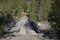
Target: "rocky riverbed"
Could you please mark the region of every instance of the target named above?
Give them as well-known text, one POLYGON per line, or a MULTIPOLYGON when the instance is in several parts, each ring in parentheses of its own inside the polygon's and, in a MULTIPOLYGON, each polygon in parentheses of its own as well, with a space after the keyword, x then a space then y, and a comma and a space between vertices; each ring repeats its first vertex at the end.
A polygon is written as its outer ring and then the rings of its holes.
MULTIPOLYGON (((32 25, 33 23, 30 22, 28 21, 30 19, 27 16, 23 16, 22 18, 14 20, 13 23, 15 23, 14 26, 12 26, 12 28, 10 30, 7 31, 11 32, 11 34, 16 35, 16 36, 13 37, 11 36, 3 39, 0 39, 0 40, 53 40, 53 32, 50 30, 51 28, 50 25, 48 23, 45 23, 45 24, 43 23, 38 24, 38 27, 36 27, 36 26, 34 27, 34 25, 32 25), (39 33, 37 31, 39 31, 39 33), (36 30, 36 29, 38 29, 36 30), (48 29, 50 29, 48 30, 48 29), (36 27, 36 28, 35 27, 36 27), (45 30, 46 29, 46 30, 45 30)), ((11 28, 11 25, 10 25, 11 28)), ((7 28, 6 28, 7 29, 7 28)))

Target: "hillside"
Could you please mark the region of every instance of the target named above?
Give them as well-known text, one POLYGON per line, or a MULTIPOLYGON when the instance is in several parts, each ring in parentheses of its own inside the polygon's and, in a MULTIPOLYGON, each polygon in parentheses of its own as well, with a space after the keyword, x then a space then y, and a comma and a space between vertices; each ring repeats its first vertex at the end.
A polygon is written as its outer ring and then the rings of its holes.
POLYGON ((60 34, 59 36, 60 32, 60 0, 0 0, 0 35, 2 38, 6 36, 4 35, 8 36, 6 35, 10 36, 8 35, 18 35, 16 34, 23 35, 33 35, 44 34, 44 37, 48 36, 49 39, 55 39, 53 40, 58 39, 56 40, 60 39, 60 34))

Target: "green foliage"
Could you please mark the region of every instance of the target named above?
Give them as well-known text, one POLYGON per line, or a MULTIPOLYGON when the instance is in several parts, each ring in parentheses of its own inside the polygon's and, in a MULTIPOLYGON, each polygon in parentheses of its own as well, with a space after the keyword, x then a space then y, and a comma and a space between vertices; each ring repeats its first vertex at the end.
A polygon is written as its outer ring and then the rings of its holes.
MULTIPOLYGON (((48 16, 48 13, 51 9, 51 4, 52 0, 36 0, 33 2, 26 2, 19 0, 1 0, 2 2, 0 4, 0 8, 3 12, 8 11, 6 12, 11 11, 17 10, 20 9, 18 10, 23 9, 25 13, 26 12, 29 12, 30 14, 31 19, 34 21, 37 21, 40 20, 38 21, 43 20, 47 20, 48 16), (28 10, 30 11, 27 11, 28 10)), ((14 14, 16 14, 15 12, 14 14)))
POLYGON ((40 21, 44 20, 47 21, 48 19, 48 14, 50 10, 51 12, 51 8, 52 4, 51 5, 52 1, 53 0, 37 0, 29 5, 31 5, 30 11, 31 17, 31 19, 34 21, 40 21))
POLYGON ((19 0, 8 0, 8 2, 5 0, 2 1, 4 2, 0 3, 0 9, 4 11, 13 10, 14 9, 21 8, 19 0), (19 6, 20 6, 20 7, 19 8, 19 6))
POLYGON ((4 27, 2 26, 4 25, 0 25, 0 35, 2 35, 4 27))
POLYGON ((40 4, 39 11, 38 12, 38 16, 40 20, 47 20, 48 18, 48 13, 51 9, 51 2, 53 1, 49 0, 51 1, 47 0, 42 0, 40 4))
POLYGON ((55 35, 54 36, 58 39, 60 39, 60 0, 55 0, 54 3, 53 5, 52 3, 52 10, 49 14, 49 19, 48 19, 51 23, 53 30, 54 28, 55 35))

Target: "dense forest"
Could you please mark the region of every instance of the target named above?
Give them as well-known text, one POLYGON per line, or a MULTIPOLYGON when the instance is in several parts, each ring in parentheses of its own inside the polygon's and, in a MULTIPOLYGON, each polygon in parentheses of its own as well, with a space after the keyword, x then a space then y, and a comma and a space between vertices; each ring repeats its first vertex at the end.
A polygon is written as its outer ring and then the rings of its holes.
POLYGON ((37 22, 38 20, 38 22, 42 21, 46 21, 50 22, 52 29, 53 27, 54 33, 54 37, 58 38, 59 36, 60 38, 59 32, 60 34, 60 26, 59 28, 60 24, 60 0, 32 0, 34 1, 30 0, 0 0, 0 35, 2 35, 4 31, 4 25, 5 25, 11 22, 14 18, 19 17, 26 15, 29 15, 30 16, 30 20, 34 21, 32 22, 37 22))

